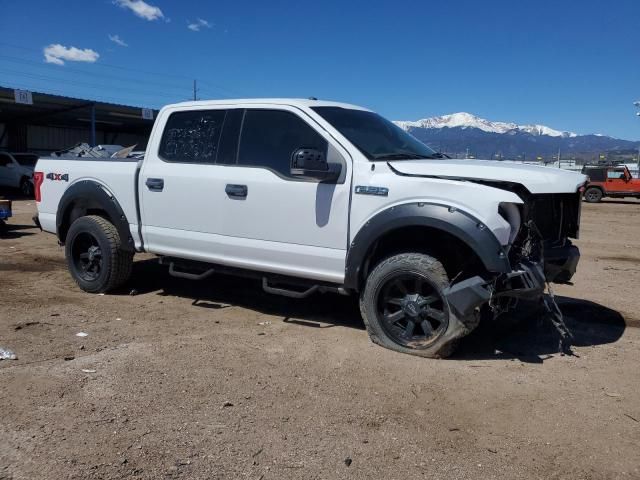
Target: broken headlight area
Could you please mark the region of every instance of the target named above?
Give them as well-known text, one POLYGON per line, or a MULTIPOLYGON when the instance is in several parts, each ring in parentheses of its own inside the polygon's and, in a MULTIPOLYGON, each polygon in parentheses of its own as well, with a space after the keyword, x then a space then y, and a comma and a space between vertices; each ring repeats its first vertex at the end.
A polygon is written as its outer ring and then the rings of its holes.
POLYGON ((512 265, 517 267, 521 262, 533 262, 542 265, 546 281, 552 283, 568 283, 575 273, 579 259, 579 251, 571 242, 570 238, 578 238, 581 207, 580 192, 573 193, 532 195, 527 197, 522 210, 522 225, 509 250, 509 258, 512 265))

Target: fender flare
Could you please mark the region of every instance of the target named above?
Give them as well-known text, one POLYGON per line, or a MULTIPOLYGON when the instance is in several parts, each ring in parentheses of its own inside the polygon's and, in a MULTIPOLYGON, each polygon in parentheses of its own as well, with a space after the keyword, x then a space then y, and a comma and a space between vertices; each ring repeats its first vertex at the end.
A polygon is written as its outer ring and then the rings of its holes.
POLYGON ((421 202, 416 202, 391 207, 377 214, 367 221, 358 232, 348 249, 345 270, 345 288, 360 290, 361 272, 369 252, 376 241, 389 232, 405 227, 420 226, 434 228, 452 235, 470 247, 477 255, 488 272, 497 273, 511 272, 511 266, 506 252, 491 230, 479 220, 468 213, 451 206, 441 204, 421 202))
POLYGON ((82 180, 71 185, 64 193, 59 203, 56 216, 56 230, 60 243, 64 244, 65 238, 71 223, 69 218, 74 210, 79 209, 84 211, 97 209, 105 212, 118 231, 121 241, 121 247, 126 251, 135 251, 135 245, 129 229, 129 223, 123 210, 114 196, 100 183, 90 180, 82 180))

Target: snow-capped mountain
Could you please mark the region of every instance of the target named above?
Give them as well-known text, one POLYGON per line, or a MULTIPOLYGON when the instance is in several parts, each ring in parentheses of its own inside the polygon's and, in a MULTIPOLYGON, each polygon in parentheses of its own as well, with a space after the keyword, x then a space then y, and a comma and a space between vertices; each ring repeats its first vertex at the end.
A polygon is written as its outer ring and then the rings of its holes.
POLYGON ((496 133, 525 132, 534 135, 546 135, 554 137, 561 137, 565 138, 576 137, 576 133, 556 130, 546 126, 537 124, 521 125, 513 123, 492 121, 484 119, 466 112, 460 112, 452 114, 435 117, 427 118, 415 121, 395 121, 397 125, 406 130, 413 128, 475 128, 487 132, 496 133))
POLYGON ((411 121, 395 121, 396 124, 436 150, 453 155, 472 155, 478 158, 524 158, 549 157, 557 154, 559 150, 564 154, 584 158, 599 157, 603 152, 630 150, 637 151, 640 142, 622 140, 599 134, 581 135, 568 131, 557 130, 540 124, 520 125, 515 123, 491 121, 465 112, 411 121))

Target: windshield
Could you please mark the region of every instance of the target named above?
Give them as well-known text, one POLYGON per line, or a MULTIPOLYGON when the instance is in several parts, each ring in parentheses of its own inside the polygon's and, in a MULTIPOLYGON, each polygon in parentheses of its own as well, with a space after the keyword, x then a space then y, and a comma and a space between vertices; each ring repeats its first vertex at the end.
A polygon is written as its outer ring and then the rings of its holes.
POLYGON ((13 156, 18 163, 23 166, 29 167, 33 167, 35 166, 38 159, 38 155, 24 154, 13 154, 13 156))
POLYGON ((335 107, 313 107, 312 109, 320 115, 342 134, 370 160, 388 160, 434 158, 443 158, 444 156, 436 152, 399 127, 377 114, 373 112, 335 107))

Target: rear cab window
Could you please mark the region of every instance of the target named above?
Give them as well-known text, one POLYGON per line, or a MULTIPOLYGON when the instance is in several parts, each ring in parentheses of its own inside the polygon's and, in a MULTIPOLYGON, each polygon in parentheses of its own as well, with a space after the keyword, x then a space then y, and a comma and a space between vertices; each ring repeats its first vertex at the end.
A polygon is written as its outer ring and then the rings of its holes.
POLYGON ((211 164, 215 163, 219 149, 219 142, 227 111, 223 110, 199 110, 195 111, 185 111, 171 113, 165 125, 160 144, 159 155, 161 159, 168 162, 187 163, 198 163, 211 164))

